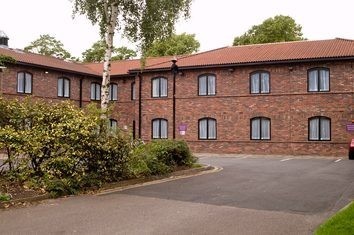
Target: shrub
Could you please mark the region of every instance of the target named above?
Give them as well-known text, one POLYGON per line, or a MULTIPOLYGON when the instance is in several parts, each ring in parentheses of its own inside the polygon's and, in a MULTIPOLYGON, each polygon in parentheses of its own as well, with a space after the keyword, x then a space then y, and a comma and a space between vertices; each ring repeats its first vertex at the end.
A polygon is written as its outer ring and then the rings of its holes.
POLYGON ((185 141, 163 140, 153 141, 147 144, 138 146, 134 151, 132 155, 131 160, 129 164, 129 168, 135 177, 138 177, 142 175, 146 176, 153 175, 159 175, 168 173, 172 171, 179 166, 191 166, 196 160, 192 154, 188 146, 185 141))

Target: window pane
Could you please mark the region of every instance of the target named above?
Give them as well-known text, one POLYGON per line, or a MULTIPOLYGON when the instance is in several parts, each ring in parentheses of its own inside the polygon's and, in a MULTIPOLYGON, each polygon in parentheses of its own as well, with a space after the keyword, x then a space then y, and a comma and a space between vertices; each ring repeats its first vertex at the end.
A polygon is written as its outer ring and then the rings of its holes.
POLYGON ((136 98, 135 94, 136 96, 135 91, 135 83, 136 82, 132 83, 131 88, 131 99, 133 100, 137 99, 136 98))
POLYGON ((257 119, 253 119, 252 121, 251 132, 252 136, 250 137, 253 139, 260 139, 260 120, 258 117, 257 119))
POLYGON ((155 120, 153 121, 153 125, 152 129, 153 127, 152 133, 153 131, 153 138, 160 138, 160 134, 159 136, 160 130, 160 120, 155 120))
POLYGON ((312 140, 319 140, 319 120, 318 118, 314 118, 310 120, 309 135, 309 139, 312 140))
POLYGON ((63 79, 59 78, 61 79, 58 79, 58 96, 63 96, 63 79))
POLYGON ((96 91, 95 96, 95 100, 100 100, 101 98, 101 85, 99 84, 95 84, 95 89, 96 91))
POLYGON ((23 93, 24 91, 24 73, 18 73, 17 78, 17 92, 19 92, 23 93))
POLYGON ((321 118, 321 126, 320 124, 321 128, 320 133, 321 138, 319 139, 324 140, 330 140, 330 120, 326 118, 321 118))
POLYGON ((216 121, 212 119, 209 119, 208 122, 208 135, 209 133, 208 139, 216 139, 216 121))
POLYGON ((70 95, 70 80, 68 79, 64 79, 64 97, 69 97, 70 95))
POLYGON ((153 93, 153 97, 158 97, 160 96, 159 89, 159 79, 155 79, 151 82, 153 82, 152 93, 153 91, 152 95, 153 93))
POLYGON ((309 81, 308 87, 309 91, 318 91, 318 74, 317 70, 314 70, 309 72, 309 78, 308 83, 309 81))
POLYGON ((167 121, 165 120, 161 120, 161 134, 160 138, 168 138, 167 133, 167 121))
POLYGON ((256 74, 251 75, 251 93, 259 93, 260 88, 259 87, 259 75, 258 73, 256 74))
POLYGON ((201 120, 199 122, 199 138, 202 139, 207 139, 207 120, 205 119, 201 120))
POLYGON ((114 132, 117 128, 117 121, 113 119, 110 119, 110 126, 111 130, 114 130, 114 132))
POLYGON ((268 88, 270 88, 269 83, 269 74, 267 73, 262 73, 261 76, 261 93, 269 93, 270 89, 268 88))
POLYGON ((117 84, 110 84, 109 94, 110 100, 117 100, 117 96, 118 88, 117 84))
POLYGON ((31 93, 32 91, 32 75, 27 73, 25 75, 25 93, 31 93))
POLYGON ((91 98, 90 96, 91 100, 95 100, 95 85, 93 82, 91 85, 91 98))
POLYGON ((320 70, 320 91, 329 91, 329 71, 327 70, 320 70))
POLYGON ((203 77, 199 77, 199 95, 206 95, 207 93, 207 80, 206 76, 201 76, 203 77))
POLYGON ((167 96, 168 89, 167 88, 168 84, 167 86, 167 79, 163 78, 160 78, 160 90, 161 88, 160 93, 161 91, 160 96, 160 97, 164 97, 167 96))
POLYGON ((209 76, 208 79, 208 95, 215 95, 216 87, 216 81, 215 76, 209 76))
POLYGON ((262 119, 261 122, 262 126, 261 124, 261 139, 270 139, 270 120, 268 119, 262 119))

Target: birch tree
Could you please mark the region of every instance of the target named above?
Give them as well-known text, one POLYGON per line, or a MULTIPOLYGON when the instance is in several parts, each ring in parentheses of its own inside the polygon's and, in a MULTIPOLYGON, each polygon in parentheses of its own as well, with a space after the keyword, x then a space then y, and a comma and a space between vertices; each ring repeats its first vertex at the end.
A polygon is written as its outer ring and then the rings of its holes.
MULTIPOLYGON (((154 40, 160 40, 169 36, 173 33, 175 23, 181 16, 188 17, 190 10, 191 0, 71 0, 73 3, 73 10, 74 14, 78 14, 85 15, 92 23, 99 25, 101 37, 104 38, 106 46, 104 61, 103 65, 101 93, 101 109, 103 113, 107 111, 109 99, 110 70, 113 46, 114 35, 116 31, 130 40, 138 44, 143 59, 147 50, 154 40)), ((104 114, 103 117, 106 118, 104 114)))

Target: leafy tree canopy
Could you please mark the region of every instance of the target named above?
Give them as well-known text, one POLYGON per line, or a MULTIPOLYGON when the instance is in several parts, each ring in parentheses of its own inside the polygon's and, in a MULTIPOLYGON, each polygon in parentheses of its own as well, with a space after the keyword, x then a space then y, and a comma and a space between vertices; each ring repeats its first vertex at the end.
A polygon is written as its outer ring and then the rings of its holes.
POLYGON ((140 43, 140 48, 144 56, 146 51, 154 41, 166 38, 172 34, 176 22, 182 14, 186 17, 189 17, 190 6, 192 0, 126 0, 128 1, 112 0, 95 1, 89 0, 73 0, 74 4, 74 13, 86 15, 93 24, 98 24, 100 28, 100 32, 102 37, 106 38, 108 32, 113 33, 108 30, 111 24, 111 16, 116 14, 117 15, 115 28, 131 41, 140 43), (117 7, 118 12, 114 12, 117 7))
MULTIPOLYGON (((84 62, 103 62, 104 60, 105 53, 106 49, 106 44, 104 40, 99 40, 93 44, 91 48, 87 49, 86 51, 82 53, 82 57, 84 62)), ((131 59, 135 57, 136 56, 136 52, 126 47, 121 47, 117 48, 113 47, 112 52, 112 61, 117 60, 122 60, 131 59)))
POLYGON ((162 40, 156 41, 154 42, 147 52, 147 56, 163 56, 172 55, 170 56, 176 55, 191 54, 198 51, 200 44, 195 38, 195 34, 188 34, 184 33, 179 35, 173 34, 172 36, 162 40))
POLYGON ((31 42, 28 46, 23 49, 28 52, 36 53, 48 56, 52 56, 63 59, 66 59, 71 57, 70 53, 66 50, 64 48, 63 43, 48 34, 43 34, 45 35, 40 35, 40 38, 36 40, 31 42))
POLYGON ((302 26, 296 23, 294 19, 289 16, 278 15, 273 18, 269 18, 265 20, 262 24, 252 26, 252 28, 242 35, 234 38, 233 46, 241 45, 256 44, 278 42, 292 41, 307 40, 301 36, 304 34, 301 32, 302 26))

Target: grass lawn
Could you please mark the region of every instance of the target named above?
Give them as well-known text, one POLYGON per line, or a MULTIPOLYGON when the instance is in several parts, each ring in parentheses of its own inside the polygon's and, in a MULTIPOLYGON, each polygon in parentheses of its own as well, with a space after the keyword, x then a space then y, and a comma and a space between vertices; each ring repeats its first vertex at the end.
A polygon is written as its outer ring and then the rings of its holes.
POLYGON ((354 233, 354 200, 350 205, 343 210, 342 210, 330 218, 324 223, 320 225, 317 229, 314 234, 317 235, 353 235, 354 233))

